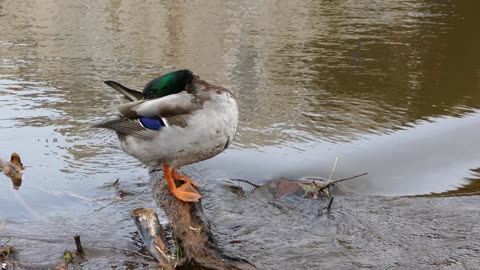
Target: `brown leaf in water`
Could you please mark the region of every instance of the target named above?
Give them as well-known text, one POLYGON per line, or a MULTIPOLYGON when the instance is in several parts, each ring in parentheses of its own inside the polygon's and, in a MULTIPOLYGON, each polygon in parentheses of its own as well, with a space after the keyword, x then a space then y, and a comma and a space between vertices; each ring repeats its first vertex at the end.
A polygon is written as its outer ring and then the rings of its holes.
POLYGON ((291 181, 285 180, 280 180, 276 185, 276 189, 277 191, 274 197, 277 198, 290 195, 295 193, 299 191, 302 188, 296 183, 291 181))
POLYGON ((21 186, 22 182, 23 172, 24 168, 19 155, 16 153, 11 153, 11 158, 9 162, 5 160, 0 158, 0 169, 5 175, 11 179, 13 188, 16 190, 21 186))

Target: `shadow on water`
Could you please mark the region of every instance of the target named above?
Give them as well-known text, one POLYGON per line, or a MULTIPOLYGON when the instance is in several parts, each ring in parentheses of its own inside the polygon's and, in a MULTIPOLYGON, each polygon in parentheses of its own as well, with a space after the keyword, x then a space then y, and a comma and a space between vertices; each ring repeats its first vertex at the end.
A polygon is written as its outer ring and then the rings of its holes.
POLYGON ((8 178, 0 179, 0 220, 7 220, 0 238, 12 237, 21 261, 50 267, 61 259, 60 254, 73 244, 71 238, 76 232, 81 235, 90 258, 82 267, 100 269, 111 267, 147 268, 154 263, 145 257, 129 213, 135 207, 154 207, 147 181, 147 172, 139 163, 119 150, 115 136, 109 132, 89 129, 90 124, 113 116, 114 93, 101 82, 109 78, 139 89, 152 78, 176 68, 190 68, 204 78, 232 89, 239 99, 241 120, 238 136, 231 148, 214 159, 186 168, 191 174, 204 179, 239 178, 262 182, 281 177, 300 179, 310 176, 328 177, 335 158, 339 159, 335 176, 340 179, 368 171, 368 177, 341 186, 346 195, 336 201, 335 220, 314 219, 309 213, 321 203, 293 197, 273 204, 260 194, 238 199, 212 186, 215 180, 205 185, 219 196, 205 201, 225 244, 234 251, 258 264, 260 269, 285 269, 326 267, 338 269, 403 267, 412 269, 414 260, 425 267, 444 267, 469 266, 478 250, 473 243, 479 231, 471 226, 479 222, 475 206, 479 195, 480 74, 478 1, 275 1, 265 2, 213 1, 161 2, 88 1, 65 3, 50 1, 0 1, 0 156, 18 151, 26 167, 21 189, 14 191, 8 178), (119 198, 119 189, 108 186, 118 177, 126 196, 119 198))

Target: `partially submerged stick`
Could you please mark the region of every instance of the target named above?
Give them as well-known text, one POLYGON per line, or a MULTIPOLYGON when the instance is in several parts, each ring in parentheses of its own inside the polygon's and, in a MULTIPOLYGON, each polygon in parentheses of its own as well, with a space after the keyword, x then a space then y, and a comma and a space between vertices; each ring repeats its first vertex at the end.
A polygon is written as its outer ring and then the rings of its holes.
POLYGON ((350 177, 337 180, 332 180, 334 181, 329 180, 325 185, 319 187, 318 191, 321 192, 336 184, 337 183, 353 179, 363 176, 367 175, 369 173, 363 173, 358 175, 350 177))
POLYGON ((169 192, 165 179, 163 179, 163 174, 155 171, 151 173, 151 178, 150 182, 155 200, 159 206, 163 208, 170 221, 170 226, 173 234, 176 240, 178 259, 176 265, 173 265, 174 269, 209 269, 222 270, 226 269, 237 270, 251 270, 256 269, 252 264, 243 259, 237 258, 227 254, 223 249, 219 247, 212 233, 209 222, 203 212, 201 202, 197 203, 185 203, 178 200, 169 192))
POLYGON ((84 254, 84 252, 80 238, 81 237, 77 234, 75 234, 74 238, 76 246, 77 253, 80 254, 84 254))
POLYGON ((147 208, 137 208, 132 211, 132 216, 134 219, 141 236, 147 248, 152 256, 159 262, 160 266, 164 269, 173 269, 174 259, 176 258, 171 258, 168 254, 168 249, 166 243, 165 231, 159 222, 157 215, 153 209, 147 208))

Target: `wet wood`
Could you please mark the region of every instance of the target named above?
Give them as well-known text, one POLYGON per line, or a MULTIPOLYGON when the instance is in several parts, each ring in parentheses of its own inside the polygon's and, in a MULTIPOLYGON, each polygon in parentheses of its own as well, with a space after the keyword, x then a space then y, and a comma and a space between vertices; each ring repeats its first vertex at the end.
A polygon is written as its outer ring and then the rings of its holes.
POLYGON ((74 238, 76 246, 76 250, 78 254, 84 254, 84 252, 83 248, 80 238, 81 237, 77 234, 75 234, 74 238))
POLYGON ((165 230, 160 223, 157 215, 153 209, 147 208, 137 208, 132 211, 132 216, 144 243, 150 253, 159 263, 161 268, 166 270, 170 269, 174 269, 173 266, 175 262, 175 258, 168 255, 169 251, 167 245, 165 230))
POLYGON ((168 187, 161 171, 153 171, 150 175, 151 179, 150 182, 155 200, 160 207, 163 208, 170 221, 170 228, 176 240, 178 258, 177 262, 173 265, 174 269, 215 270, 231 269, 234 270, 247 270, 256 269, 252 264, 245 260, 228 254, 219 246, 212 233, 209 222, 203 212, 201 202, 197 203, 185 203, 178 200, 169 192, 168 187))

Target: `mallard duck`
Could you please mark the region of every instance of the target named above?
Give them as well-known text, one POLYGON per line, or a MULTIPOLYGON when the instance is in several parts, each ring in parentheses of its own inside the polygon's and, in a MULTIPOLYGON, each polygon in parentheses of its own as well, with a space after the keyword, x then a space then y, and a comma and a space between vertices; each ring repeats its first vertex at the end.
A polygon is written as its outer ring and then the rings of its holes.
POLYGON ((1 158, 0 159, 0 171, 3 171, 4 174, 11 179, 12 183, 14 189, 18 189, 21 186, 24 168, 19 155, 16 153, 12 153, 11 156, 10 162, 7 161, 1 158))
POLYGON ((180 200, 186 202, 196 202, 202 197, 193 186, 200 187, 195 181, 175 171, 178 167, 194 163, 214 157, 226 149, 232 142, 237 131, 239 110, 235 96, 225 88, 207 83, 189 70, 179 70, 162 76, 151 81, 147 84, 142 92, 128 88, 114 81, 104 82, 123 94, 118 98, 121 104, 115 107, 120 114, 119 118, 95 125, 95 126, 113 130, 117 133, 122 149, 148 166, 163 167, 163 171, 171 193, 180 200), (184 182, 179 188, 175 184, 174 179, 184 182))

